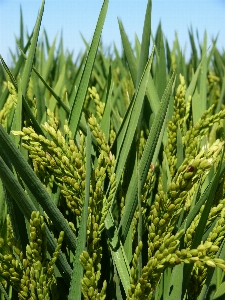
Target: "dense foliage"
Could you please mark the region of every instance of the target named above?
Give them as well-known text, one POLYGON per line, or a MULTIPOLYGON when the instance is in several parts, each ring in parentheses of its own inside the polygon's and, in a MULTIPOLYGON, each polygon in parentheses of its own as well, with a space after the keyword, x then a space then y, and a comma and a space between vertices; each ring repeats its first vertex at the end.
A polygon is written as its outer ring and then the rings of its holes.
POLYGON ((13 67, 8 68, 1 56, 0 75, 0 280, 1 299, 168 299, 223 299, 225 292, 224 274, 225 268, 225 219, 224 176, 225 172, 224 147, 224 132, 225 54, 218 51, 215 40, 208 49, 206 34, 202 43, 196 42, 193 32, 189 31, 192 53, 190 59, 186 61, 176 37, 171 50, 159 24, 155 37, 151 31, 151 0, 147 4, 142 41, 136 37, 134 49, 130 43, 120 20, 119 25, 124 52, 120 55, 115 44, 113 50, 103 48, 100 37, 107 10, 108 1, 104 0, 91 44, 74 62, 72 54, 64 51, 62 38, 57 48, 55 39, 51 46, 46 31, 39 42, 38 37, 44 6, 43 2, 32 34, 24 42, 23 22, 21 13, 20 36, 17 40, 18 52, 12 53, 13 67))

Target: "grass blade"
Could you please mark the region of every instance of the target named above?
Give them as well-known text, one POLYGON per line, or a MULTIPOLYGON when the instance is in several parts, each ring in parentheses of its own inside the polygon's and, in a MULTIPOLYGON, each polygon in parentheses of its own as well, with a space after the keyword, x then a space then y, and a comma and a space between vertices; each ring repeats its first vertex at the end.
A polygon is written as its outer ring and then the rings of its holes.
MULTIPOLYGON (((59 105, 63 107, 64 110, 68 113, 70 113, 70 108, 67 106, 66 105, 62 100, 56 93, 48 84, 45 80, 44 77, 41 76, 37 69, 33 66, 32 68, 33 70, 42 82, 52 95, 59 104, 59 105)), ((24 58, 27 60, 27 58, 23 51, 20 49, 21 52, 24 58)))
POLYGON ((106 103, 103 115, 101 122, 101 128, 103 132, 105 135, 107 142, 109 138, 110 124, 110 118, 112 103, 112 98, 113 84, 112 77, 111 66, 109 70, 107 89, 106 99, 106 103))
POLYGON ((129 105, 133 105, 132 106, 127 122, 127 126, 125 130, 124 135, 123 141, 121 145, 121 148, 119 152, 119 157, 117 157, 117 159, 115 169, 117 183, 119 183, 125 164, 129 153, 132 142, 134 138, 135 131, 137 127, 138 122, 142 108, 144 96, 145 94, 150 68, 153 57, 153 55, 151 55, 151 56, 147 63, 142 77, 138 87, 133 102, 129 105))
POLYGON ((158 111, 160 103, 160 99, 157 92, 153 79, 151 74, 149 74, 149 78, 147 87, 147 91, 146 93, 148 97, 150 104, 152 110, 155 115, 158 111))
POLYGON ((42 3, 41 7, 35 26, 31 43, 30 49, 28 54, 28 58, 25 64, 21 80, 22 82, 21 89, 22 87, 22 93, 25 97, 26 95, 26 94, 30 78, 33 64, 34 57, 36 49, 37 42, 40 28, 42 17, 44 10, 44 8, 45 0, 43 0, 42 3))
POLYGON ((222 295, 224 299, 225 293, 225 282, 223 282, 219 287, 213 297, 212 300, 221 299, 222 295))
MULTIPOLYGON (((149 135, 146 144, 140 163, 140 170, 141 190, 144 183, 151 163, 152 161, 155 150, 161 130, 163 125, 167 110, 169 101, 169 95, 170 91, 174 78, 174 73, 170 80, 164 93, 163 98, 161 102, 159 110, 155 118, 149 135)), ((119 230, 122 236, 122 240, 125 241, 137 205, 137 194, 138 188, 137 183, 138 181, 136 172, 134 172, 132 176, 126 196, 125 203, 126 203, 122 219, 120 223, 119 230)))
POLYGON ((129 68, 133 82, 134 86, 136 85, 137 79, 137 74, 138 70, 137 66, 137 62, 133 52, 133 50, 131 46, 127 36, 124 29, 122 22, 118 19, 119 26, 122 42, 129 68))
MULTIPOLYGON (((21 130, 22 118, 22 94, 21 83, 21 79, 19 75, 18 77, 18 94, 16 107, 15 111, 14 116, 12 127, 12 130, 19 131, 21 130)), ((20 137, 10 134, 12 139, 13 139, 15 144, 17 147, 18 148, 20 140, 20 137)))
POLYGON ((71 130, 74 137, 76 136, 76 134, 81 116, 86 94, 87 92, 89 81, 93 67, 100 39, 101 34, 105 19, 107 11, 108 5, 108 0, 105 0, 101 9, 101 10, 95 30, 94 34, 85 64, 81 79, 78 87, 76 95, 74 100, 69 118, 69 126, 71 130))
POLYGON ((35 26, 32 37, 30 49, 29 51, 27 60, 25 64, 21 78, 21 87, 23 98, 23 105, 28 116, 30 118, 37 133, 40 134, 44 135, 44 134, 41 128, 37 122, 25 98, 26 98, 26 94, 28 87, 32 69, 36 48, 39 33, 43 12, 44 12, 44 8, 45 0, 43 0, 42 3, 41 7, 35 26))
POLYGON ((0 54, 0 59, 2 64, 4 68, 4 69, 8 75, 12 83, 16 89, 17 91, 17 83, 13 75, 7 65, 3 59, 1 55, 0 54))
POLYGON ((6 300, 10 300, 10 299, 7 294, 1 282, 0 285, 0 289, 3 296, 4 294, 4 296, 6 300))
MULTIPOLYGON (((66 69, 65 65, 64 65, 61 70, 60 75, 54 89, 56 94, 60 94, 64 83, 65 73, 66 69)), ((56 98, 52 95, 50 98, 48 103, 49 103, 48 107, 50 110, 50 111, 54 112, 55 110, 56 104, 56 100, 53 98, 56 98)), ((67 106, 64 103, 63 107, 67 106)))
POLYGON ((142 36, 141 50, 139 64, 138 69, 138 73, 137 77, 136 86, 137 87, 142 75, 144 71, 145 66, 148 60, 149 54, 150 41, 151 31, 151 19, 152 1, 150 0, 148 0, 148 2, 145 17, 144 26, 142 36))
POLYGON ((24 46, 24 31, 23 20, 22 9, 20 5, 20 32, 19 43, 21 48, 25 47, 24 46))
MULTIPOLYGON (((137 76, 136 87, 137 87, 142 75, 144 71, 145 66, 147 63, 149 55, 150 40, 151 32, 151 14, 152 2, 153 1, 149 0, 147 6, 145 17, 144 26, 142 36, 142 40, 140 58, 138 61, 138 71, 137 76)), ((149 111, 143 107, 143 105, 139 119, 138 126, 137 136, 140 137, 141 128, 142 128, 144 121, 148 124, 148 120, 150 113, 151 112, 147 113, 149 111)))
POLYGON ((171 275, 171 279, 169 283, 169 292, 171 293, 166 295, 165 300, 175 300, 173 299, 179 300, 179 299, 181 300, 182 290, 183 272, 183 265, 181 264, 176 266, 175 267, 173 270, 171 275), (172 287, 172 291, 170 291, 170 290, 172 287))
POLYGON ((128 263, 127 265, 126 260, 124 252, 122 245, 120 245, 118 250, 117 248, 116 252, 114 249, 111 249, 111 253, 113 260, 115 264, 121 281, 126 295, 128 295, 128 289, 130 285, 130 281, 129 277, 130 275, 127 268, 128 268, 128 263))
POLYGON ((166 87, 166 61, 164 44, 163 37, 163 33, 161 28, 161 24, 160 23, 157 30, 156 43, 156 49, 158 53, 156 67, 158 71, 156 72, 154 77, 155 81, 156 90, 157 90, 160 100, 166 87))
POLYGON ((68 299, 71 300, 80 300, 81 298, 81 290, 82 286, 81 284, 81 280, 83 276, 83 267, 79 261, 81 253, 85 250, 86 239, 87 231, 88 207, 89 199, 90 186, 91 172, 91 134, 90 129, 91 128, 87 127, 86 153, 86 169, 85 192, 85 199, 83 207, 81 220, 80 224, 78 237, 77 242, 77 246, 73 267, 73 273, 70 288, 68 299))

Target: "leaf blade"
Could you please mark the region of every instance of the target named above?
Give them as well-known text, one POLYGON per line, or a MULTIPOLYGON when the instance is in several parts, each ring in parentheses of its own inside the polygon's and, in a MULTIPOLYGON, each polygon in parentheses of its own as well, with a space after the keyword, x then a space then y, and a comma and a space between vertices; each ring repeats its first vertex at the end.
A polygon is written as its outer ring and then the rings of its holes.
POLYGON ((75 137, 78 128, 79 122, 81 118, 82 110, 84 103, 89 81, 93 67, 100 39, 101 33, 104 23, 107 11, 108 5, 108 0, 105 0, 102 6, 98 20, 93 37, 89 51, 81 78, 77 91, 71 110, 71 112, 69 118, 69 126, 72 132, 73 137, 75 137))

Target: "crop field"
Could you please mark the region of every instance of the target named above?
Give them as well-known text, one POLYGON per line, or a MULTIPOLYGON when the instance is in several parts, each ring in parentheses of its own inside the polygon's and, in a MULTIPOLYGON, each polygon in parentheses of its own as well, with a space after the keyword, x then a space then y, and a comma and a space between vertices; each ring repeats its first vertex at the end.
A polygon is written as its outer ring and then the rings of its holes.
POLYGON ((45 30, 42 38, 38 39, 45 1, 43 0, 31 35, 26 34, 21 13, 20 36, 17 40, 17 51, 11 53, 13 64, 9 67, 0 55, 0 293, 0 299, 27 299, 79 300, 83 299, 130 300, 182 300, 225 299, 225 160, 224 156, 225 116, 225 53, 218 50, 215 39, 211 41, 211 48, 207 43, 207 33, 199 43, 190 29, 189 36, 191 55, 188 61, 184 57, 177 36, 171 48, 159 25, 154 36, 151 30, 151 0, 146 1, 146 13, 143 17, 143 33, 141 41, 136 36, 135 45, 131 45, 122 22, 118 21, 123 50, 121 55, 115 44, 112 52, 101 43, 101 33, 107 13, 108 0, 104 0, 91 43, 86 43, 86 50, 75 58, 69 51, 64 50, 63 38, 57 47, 55 39, 51 45, 45 30))

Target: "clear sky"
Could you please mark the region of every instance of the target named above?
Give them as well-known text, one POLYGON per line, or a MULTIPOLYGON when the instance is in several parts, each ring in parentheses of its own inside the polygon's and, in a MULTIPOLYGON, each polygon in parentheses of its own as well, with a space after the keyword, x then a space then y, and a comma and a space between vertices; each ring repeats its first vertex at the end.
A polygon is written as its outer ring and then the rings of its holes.
MULTIPOLYGON (((156 31, 157 26, 161 20, 163 31, 171 47, 177 31, 180 44, 183 50, 185 49, 186 57, 190 56, 190 50, 188 34, 188 30, 192 26, 194 33, 198 30, 200 39, 202 42, 205 29, 207 30, 208 40, 208 46, 211 46, 211 38, 216 36, 219 32, 218 46, 220 50, 225 49, 225 0, 152 0, 152 29, 154 36, 156 31)), ((94 31, 103 0, 46 0, 40 35, 43 33, 43 26, 46 30, 51 43, 58 32, 58 41, 62 30, 65 49, 74 50, 74 59, 78 53, 80 49, 84 49, 84 45, 80 35, 80 31, 88 42, 90 42, 94 31)), ((135 32, 141 40, 147 0, 109 0, 109 5, 102 35, 104 45, 108 46, 115 42, 119 50, 121 49, 121 42, 117 18, 119 17, 122 21, 125 29, 131 42, 134 43, 135 32)), ((15 40, 15 36, 19 36, 20 4, 22 8, 25 28, 31 33, 36 21, 37 14, 41 4, 41 0, 0 0, 0 53, 7 62, 10 62, 9 48, 14 52, 16 47, 15 40)))

